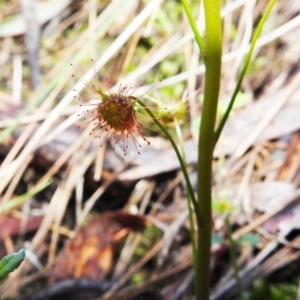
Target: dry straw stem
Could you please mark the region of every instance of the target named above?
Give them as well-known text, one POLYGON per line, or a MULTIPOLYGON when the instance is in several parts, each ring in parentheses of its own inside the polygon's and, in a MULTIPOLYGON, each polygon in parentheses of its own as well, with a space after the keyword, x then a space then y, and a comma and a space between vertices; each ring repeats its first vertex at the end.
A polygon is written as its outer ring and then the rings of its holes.
MULTIPOLYGON (((68 203, 75 186, 78 180, 78 178, 83 177, 87 169, 95 158, 96 154, 96 151, 85 156, 83 161, 79 151, 77 159, 72 165, 70 170, 68 173, 70 174, 67 179, 63 184, 59 186, 58 190, 58 194, 57 196, 60 200, 59 205, 56 209, 54 217, 52 221, 54 226, 53 228, 49 250, 48 263, 49 265, 54 261, 56 253, 57 247, 58 239, 60 235, 59 230, 68 203)), ((33 240, 32 245, 33 248, 41 242, 37 240, 33 240)))
MULTIPOLYGON (((134 190, 128 200, 126 207, 124 207, 124 211, 127 211, 133 213, 138 212, 139 215, 145 215, 146 208, 150 203, 151 196, 155 187, 155 182, 147 180, 140 180, 136 185, 134 190)), ((115 268, 114 267, 113 279, 115 281, 123 275, 129 267, 132 261, 137 248, 141 241, 143 237, 143 235, 139 233, 130 233, 123 248, 115 268)))
POLYGON ((125 164, 120 165, 118 169, 114 171, 116 172, 114 174, 110 179, 106 181, 95 191, 91 197, 87 199, 84 206, 82 210, 78 216, 77 223, 77 229, 81 226, 83 221, 84 221, 88 214, 91 210, 96 202, 99 198, 106 190, 116 179, 120 173, 124 170, 128 163, 123 163, 125 164))
POLYGON ((263 131, 266 127, 272 120, 284 105, 299 86, 300 80, 300 72, 284 90, 282 93, 281 98, 275 102, 274 100, 274 104, 266 113, 263 119, 257 124, 252 132, 245 140, 236 150, 233 154, 231 160, 232 161, 237 159, 243 155, 250 146, 254 143, 256 139, 263 131))
MULTIPOLYGON (((253 9, 256 1, 248 1, 242 8, 240 19, 241 20, 236 33, 234 41, 231 42, 232 27, 232 15, 224 18, 223 41, 224 48, 223 51, 225 53, 229 53, 234 50, 238 50, 240 51, 237 55, 235 60, 230 66, 230 68, 223 68, 223 80, 222 78, 223 85, 228 85, 225 91, 229 94, 232 94, 235 82, 239 71, 242 64, 244 60, 245 53, 239 50, 242 49, 247 48, 251 40, 253 29, 253 9)), ((225 87, 222 88, 225 89, 225 87)))
POLYGON ((144 265, 155 255, 156 255, 158 251, 162 248, 163 244, 162 240, 160 240, 154 245, 142 259, 135 264, 131 266, 127 273, 123 276, 112 286, 110 290, 103 295, 99 300, 111 299, 113 298, 111 298, 116 290, 121 287, 124 283, 130 279, 133 274, 134 274, 144 265))
MULTIPOLYGON (((264 46, 281 37, 284 37, 286 34, 300 26, 300 16, 297 16, 275 29, 269 33, 262 36, 258 40, 255 46, 255 49, 258 49, 264 46)), ((187 80, 191 76, 199 75, 205 73, 205 68, 203 64, 195 68, 185 72, 183 72, 178 75, 172 76, 166 79, 161 82, 160 86, 166 86, 173 85, 180 82, 187 80)), ((227 54, 223 55, 222 59, 222 63, 226 63, 231 62, 234 60, 242 53, 246 54, 249 49, 250 45, 248 45, 241 49, 235 50, 227 54)))

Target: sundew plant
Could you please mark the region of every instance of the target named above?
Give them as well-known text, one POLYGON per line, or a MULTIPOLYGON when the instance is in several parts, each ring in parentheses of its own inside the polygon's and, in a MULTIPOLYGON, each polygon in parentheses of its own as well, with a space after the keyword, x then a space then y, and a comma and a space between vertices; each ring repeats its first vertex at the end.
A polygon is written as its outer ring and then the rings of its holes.
MULTIPOLYGON (((154 122, 170 141, 178 158, 186 183, 187 196, 189 203, 192 248, 195 274, 195 295, 197 300, 209 300, 210 274, 212 205, 211 190, 213 151, 232 108, 248 66, 257 40, 276 0, 270 1, 264 12, 253 36, 249 50, 246 56, 232 96, 226 111, 220 122, 216 125, 216 120, 221 73, 222 41, 222 26, 220 14, 220 2, 216 0, 204 0, 203 5, 205 20, 205 38, 201 37, 190 6, 186 0, 182 0, 182 5, 193 32, 195 40, 203 57, 205 67, 204 98, 199 133, 197 169, 198 173, 197 186, 197 193, 195 197, 189 178, 183 153, 179 150, 172 136, 161 122, 156 117, 152 110, 147 107, 142 100, 133 96, 130 88, 120 86, 117 92, 110 90, 106 93, 100 88, 91 87, 99 96, 99 103, 95 104, 93 108, 84 110, 82 118, 93 123, 92 135, 100 137, 105 131, 114 144, 122 142, 124 154, 127 155, 128 137, 132 138, 137 149, 141 146, 135 138, 136 134, 141 136, 149 144, 137 119, 134 107, 137 103, 147 112, 154 122), (197 224, 196 229, 193 223, 197 224)), ((81 103, 87 100, 79 97, 81 103)))
MULTIPOLYGON (((80 106, 85 106, 88 108, 78 115, 82 117, 82 121, 87 124, 92 123, 92 128, 90 134, 96 138, 100 138, 104 135, 113 142, 113 149, 120 142, 121 142, 124 154, 126 155, 128 147, 128 141, 130 137, 133 140, 137 153, 140 154, 139 148, 142 147, 136 137, 138 134, 149 146, 150 143, 145 136, 142 128, 137 119, 135 107, 137 103, 138 99, 133 96, 135 90, 130 87, 119 85, 118 91, 114 92, 110 87, 106 93, 102 89, 96 74, 97 82, 97 86, 94 85, 90 86, 86 83, 89 88, 96 93, 96 99, 90 97, 82 93, 74 97, 80 104, 80 106), (96 102, 90 103, 91 100, 96 100, 96 102)), ((111 84, 107 78, 106 79, 107 85, 110 86, 111 84)))

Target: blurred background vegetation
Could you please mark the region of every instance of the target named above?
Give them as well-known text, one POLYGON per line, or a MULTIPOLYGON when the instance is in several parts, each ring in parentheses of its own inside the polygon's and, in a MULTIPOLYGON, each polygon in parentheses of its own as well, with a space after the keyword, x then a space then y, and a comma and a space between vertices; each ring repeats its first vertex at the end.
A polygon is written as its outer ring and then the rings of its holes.
MULTIPOLYGON (((168 143, 147 117, 138 115, 151 144, 142 143, 141 155, 132 147, 125 158, 120 146, 114 152, 110 143, 100 148, 102 142, 90 136, 88 126, 82 126, 78 116, 81 110, 75 96, 82 92, 97 100, 97 94, 88 86, 97 85, 117 91, 120 85, 133 87, 135 97, 141 97, 178 140, 183 139, 192 179, 197 155, 198 126, 201 116, 204 66, 179 0, 162 1, 116 0, 112 1, 40 0, 0 1, 0 198, 0 256, 26 248, 27 261, 6 279, 0 289, 3 299, 25 299, 27 294, 30 299, 59 299, 68 293, 70 299, 94 299, 105 294, 108 299, 193 299, 193 279, 186 202, 179 165, 168 143), (71 294, 67 279, 73 289, 77 288, 80 292, 71 294), (139 218, 131 217, 138 212, 139 218), (40 297, 37 291, 45 292, 40 297)), ((250 299, 277 299, 296 299, 299 275, 299 246, 298 203, 288 206, 286 200, 299 194, 300 178, 299 90, 300 42, 300 4, 295 0, 283 1, 279 0, 268 20, 236 102, 235 109, 215 152, 213 187, 215 202, 224 205, 229 213, 242 281, 250 299), (272 219, 256 226, 255 220, 273 211, 272 219), (256 238, 242 242, 237 239, 252 230, 256 238), (273 212, 277 205, 282 206, 278 213, 273 212)), ((222 1, 223 33, 223 69, 218 117, 222 116, 235 86, 237 76, 254 29, 268 0, 222 1)), ((236 299, 233 276, 230 262, 223 210, 214 209, 214 226, 212 299, 236 299)), ((203 12, 199 7, 199 1, 190 1, 201 32, 203 28, 203 12)))

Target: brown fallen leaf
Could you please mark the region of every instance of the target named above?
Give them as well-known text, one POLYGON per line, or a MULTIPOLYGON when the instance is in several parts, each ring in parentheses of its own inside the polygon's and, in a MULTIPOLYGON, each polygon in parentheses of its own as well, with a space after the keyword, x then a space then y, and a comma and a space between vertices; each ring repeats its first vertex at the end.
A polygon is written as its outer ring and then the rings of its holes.
POLYGON ((54 264, 53 270, 49 277, 49 283, 51 284, 59 280, 85 278, 92 280, 102 280, 110 271, 113 264, 114 248, 119 241, 131 231, 140 230, 150 223, 141 216, 133 215, 123 212, 108 212, 100 215, 79 230, 74 239, 68 242, 66 246, 58 256, 54 264))

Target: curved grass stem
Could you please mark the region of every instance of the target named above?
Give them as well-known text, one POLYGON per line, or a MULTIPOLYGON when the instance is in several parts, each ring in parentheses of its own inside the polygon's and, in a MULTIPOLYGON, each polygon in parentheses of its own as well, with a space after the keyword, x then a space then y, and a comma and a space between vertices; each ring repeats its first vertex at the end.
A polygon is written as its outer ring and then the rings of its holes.
POLYGON ((194 33, 195 37, 195 39, 202 54, 204 55, 205 51, 205 45, 201 36, 197 28, 197 25, 193 16, 192 13, 191 9, 187 1, 188 0, 181 0, 182 4, 191 27, 194 33))
POLYGON ((231 98, 228 106, 225 113, 222 118, 216 130, 214 140, 215 146, 218 141, 226 122, 233 107, 234 103, 235 100, 240 89, 242 82, 247 70, 250 63, 253 52, 255 48, 256 43, 258 39, 261 34, 263 27, 273 7, 277 1, 278 0, 271 0, 268 5, 255 31, 250 45, 250 48, 245 58, 243 66, 239 75, 237 83, 231 98))
POLYGON ((200 227, 204 227, 204 219, 199 208, 199 206, 194 194, 194 192, 188 175, 187 168, 187 167, 183 158, 181 155, 179 150, 175 142, 172 137, 166 129, 157 119, 151 111, 150 109, 145 106, 143 102, 137 99, 136 98, 136 102, 147 112, 154 122, 161 130, 166 136, 170 142, 176 154, 180 164, 182 172, 186 182, 187 187, 187 191, 192 202, 195 212, 197 221, 197 225, 200 227))

